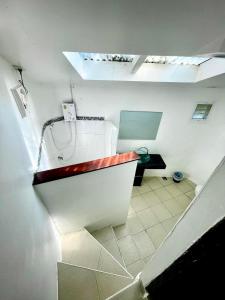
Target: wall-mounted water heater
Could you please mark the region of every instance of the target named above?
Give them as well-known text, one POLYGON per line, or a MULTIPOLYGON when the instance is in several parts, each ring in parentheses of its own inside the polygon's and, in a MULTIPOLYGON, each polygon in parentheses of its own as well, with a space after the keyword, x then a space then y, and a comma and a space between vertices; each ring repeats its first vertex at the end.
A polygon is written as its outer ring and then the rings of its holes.
POLYGON ((68 102, 64 101, 62 104, 62 107, 64 118, 65 121, 68 122, 76 121, 76 112, 75 103, 73 102, 68 102))

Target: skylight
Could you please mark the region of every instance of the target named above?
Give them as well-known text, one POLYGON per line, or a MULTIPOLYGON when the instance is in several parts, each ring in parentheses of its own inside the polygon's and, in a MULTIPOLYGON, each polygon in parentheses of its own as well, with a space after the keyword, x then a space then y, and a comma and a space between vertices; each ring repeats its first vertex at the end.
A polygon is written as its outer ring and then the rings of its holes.
POLYGON ((111 54, 95 53, 79 52, 80 55, 83 60, 86 61, 107 62, 127 62, 131 63, 135 57, 135 55, 119 54, 111 54))
POLYGON ((184 65, 192 65, 197 66, 206 61, 210 59, 207 57, 197 57, 199 56, 194 57, 176 56, 148 56, 145 61, 145 63, 165 64, 184 65))
MULTIPOLYGON (((184 83, 188 82, 196 82, 199 73, 204 71, 203 66, 207 64, 210 58, 201 56, 192 57, 176 56, 153 56, 128 54, 108 53, 78 52, 62 52, 83 80, 98 80, 121 81, 166 82, 180 82, 184 83)), ((217 59, 212 58, 213 61, 217 59)))

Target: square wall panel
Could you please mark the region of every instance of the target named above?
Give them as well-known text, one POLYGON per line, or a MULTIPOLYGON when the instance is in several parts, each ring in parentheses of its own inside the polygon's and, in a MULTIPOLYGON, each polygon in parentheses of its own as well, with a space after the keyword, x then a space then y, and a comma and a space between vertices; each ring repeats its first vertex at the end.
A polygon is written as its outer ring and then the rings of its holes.
POLYGON ((155 140, 157 135, 160 123, 162 116, 162 112, 137 111, 121 111, 120 114, 119 138, 119 139, 130 140, 155 140))

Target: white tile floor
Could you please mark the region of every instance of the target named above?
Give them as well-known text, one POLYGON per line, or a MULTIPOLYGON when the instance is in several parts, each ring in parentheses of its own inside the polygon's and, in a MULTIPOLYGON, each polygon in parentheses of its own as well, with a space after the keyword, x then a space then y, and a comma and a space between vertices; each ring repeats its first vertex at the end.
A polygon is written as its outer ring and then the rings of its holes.
MULTIPOLYGON (((194 197, 195 184, 188 180, 184 180, 183 182, 177 184, 170 178, 164 180, 159 177, 144 177, 142 186, 133 188, 131 203, 126 224, 115 227, 114 230, 119 248, 119 252, 122 258, 128 271, 135 276, 142 270, 144 265, 150 258, 177 221, 180 216, 184 211, 194 197)), ((106 239, 110 240, 109 230, 103 228, 102 232, 98 232, 97 235, 99 241, 106 239)))

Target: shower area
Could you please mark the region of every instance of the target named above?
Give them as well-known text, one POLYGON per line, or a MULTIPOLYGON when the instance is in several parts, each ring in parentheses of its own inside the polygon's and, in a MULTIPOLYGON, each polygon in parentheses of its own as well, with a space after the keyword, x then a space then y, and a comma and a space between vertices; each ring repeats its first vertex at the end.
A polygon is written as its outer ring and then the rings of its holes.
POLYGON ((65 121, 64 116, 47 121, 43 126, 37 167, 37 171, 42 171, 85 162, 115 155, 116 151, 118 131, 112 122, 106 121, 102 118, 97 118, 93 117, 87 118, 83 117, 77 118, 73 121, 65 121))

